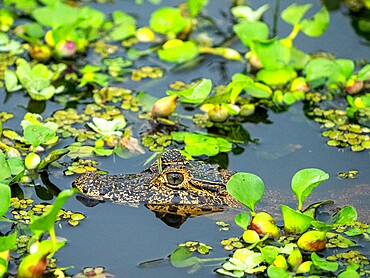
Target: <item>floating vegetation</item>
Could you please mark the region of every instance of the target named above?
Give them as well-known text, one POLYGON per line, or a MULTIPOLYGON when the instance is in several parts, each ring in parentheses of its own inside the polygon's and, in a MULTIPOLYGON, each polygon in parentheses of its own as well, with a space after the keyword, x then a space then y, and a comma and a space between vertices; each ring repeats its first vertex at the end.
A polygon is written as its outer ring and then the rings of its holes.
POLYGON ((179 244, 177 245, 180 247, 186 247, 190 252, 194 252, 196 251, 200 254, 205 255, 209 254, 210 250, 212 250, 212 247, 201 242, 195 241, 187 241, 187 242, 179 244))
MULTIPOLYGON (((309 18, 307 14, 312 5, 291 4, 280 13, 282 20, 291 27, 291 33, 283 38, 264 22, 263 15, 269 8, 267 4, 255 10, 235 0, 226 18, 230 20, 227 33, 207 12, 208 0, 189 0, 177 6, 159 6, 149 16, 149 21, 143 23, 126 11, 111 11, 109 15, 76 1, 46 1, 6 0, 0 11, 0 78, 6 107, 8 99, 21 97, 29 99, 27 111, 18 126, 8 127, 15 121, 13 111, 0 111, 0 217, 14 222, 8 231, 1 230, 0 277, 7 275, 10 250, 22 249, 18 262, 18 277, 41 277, 45 271, 64 277, 62 270, 55 267, 54 253, 66 244, 56 238, 54 223, 64 219, 74 227, 86 217, 82 214, 61 209, 66 200, 74 194, 73 190, 61 191, 53 204, 36 204, 30 199, 11 198, 14 191, 28 184, 41 191, 48 191, 38 184, 39 174, 51 166, 59 166, 66 176, 98 170, 96 156, 118 156, 125 159, 150 151, 160 152, 172 147, 180 147, 187 158, 202 157, 215 157, 232 151, 237 153, 240 145, 252 141, 243 123, 269 123, 267 112, 283 112, 296 102, 304 102, 306 115, 322 125, 328 145, 341 148, 349 147, 354 152, 370 149, 370 96, 369 92, 370 68, 369 62, 337 58, 327 53, 309 54, 297 48, 294 41, 299 34, 316 38, 324 33, 330 22, 328 10, 324 5, 309 18), (185 82, 169 80, 169 91, 157 92, 156 82, 167 75, 195 68, 212 55, 217 55, 224 73, 227 61, 244 68, 222 84, 203 76, 185 82), (23 235, 21 226, 27 229, 31 237, 23 235)), ((230 238, 222 241, 226 250, 236 250, 217 272, 237 277, 262 272, 274 277, 309 272, 312 265, 320 274, 330 272, 345 276, 354 273, 367 275, 366 260, 357 253, 351 263, 362 267, 350 266, 339 274, 337 263, 322 258, 314 252, 303 263, 299 249, 318 252, 326 247, 337 248, 351 247, 353 242, 340 234, 368 237, 369 226, 355 222, 345 227, 334 217, 331 223, 317 223, 311 210, 303 211, 302 204, 314 187, 328 178, 325 172, 311 169, 300 173, 292 182, 294 192, 298 199, 297 210, 281 204, 284 221, 284 232, 291 235, 280 237, 282 233, 271 215, 266 212, 255 212, 255 205, 264 194, 262 181, 254 175, 237 175, 227 189, 238 196, 237 185, 249 179, 251 188, 240 201, 251 211, 238 214, 234 221, 244 230, 241 238, 230 238), (286 246, 282 248, 268 244, 275 241, 286 246)), ((191 264, 194 268, 215 259, 200 259, 191 255, 194 248, 201 254, 207 254, 211 247, 196 241, 175 250, 170 259, 173 266, 184 267, 191 264)), ((114 277, 98 267, 86 269, 76 277, 114 277)), ((369 9, 364 1, 345 1, 346 5, 357 15, 369 9)), ((346 220, 357 215, 351 207, 346 207, 338 214, 346 220)), ((368 32, 369 20, 359 16, 360 35, 368 32)), ((355 170, 338 174, 342 178, 355 178, 355 170)), ((220 230, 228 230, 228 224, 219 221, 220 230)))
POLYGON ((355 170, 348 170, 350 171, 342 172, 338 173, 338 178, 344 179, 349 178, 349 179, 353 179, 357 178, 357 176, 359 173, 359 171, 355 170))

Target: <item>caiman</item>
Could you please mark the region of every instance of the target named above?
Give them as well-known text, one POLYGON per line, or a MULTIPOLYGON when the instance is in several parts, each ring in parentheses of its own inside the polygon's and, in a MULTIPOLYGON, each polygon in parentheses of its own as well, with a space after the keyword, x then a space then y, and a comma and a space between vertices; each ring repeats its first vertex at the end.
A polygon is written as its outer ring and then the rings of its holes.
POLYGON ((136 204, 143 203, 154 212, 174 214, 189 217, 220 211, 222 211, 226 206, 236 207, 240 204, 226 191, 226 183, 235 172, 222 169, 217 165, 208 164, 195 161, 188 160, 176 149, 172 149, 164 152, 159 159, 148 168, 139 173, 135 174, 106 175, 93 172, 88 172, 76 178, 74 185, 83 193, 90 197, 98 199, 107 199, 119 203, 123 203, 136 204))

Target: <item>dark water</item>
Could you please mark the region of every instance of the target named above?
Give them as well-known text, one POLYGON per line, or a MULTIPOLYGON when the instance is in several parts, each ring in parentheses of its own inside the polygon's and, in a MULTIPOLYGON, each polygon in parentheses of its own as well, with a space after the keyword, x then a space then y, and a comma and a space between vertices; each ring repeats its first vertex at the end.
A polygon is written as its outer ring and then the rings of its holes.
MULTIPOLYGON (((127 206, 104 203, 89 209, 75 199, 70 199, 66 205, 66 209, 83 212, 87 217, 77 228, 64 225, 56 230, 57 235, 68 238, 68 245, 57 253, 58 266, 76 266, 70 273, 76 273, 85 266, 106 266, 108 272, 120 277, 187 277, 187 269, 174 269, 167 260, 145 267, 137 266, 141 262, 158 258, 166 258, 176 247, 178 243, 194 239, 214 246, 213 257, 228 256, 219 245, 219 240, 233 236, 240 236, 242 230, 233 224, 233 216, 215 216, 231 224, 230 232, 220 231, 213 218, 203 216, 187 220, 179 229, 168 227, 150 211, 144 207, 134 208, 127 206)), ((264 180, 268 197, 262 203, 269 206, 268 210, 276 212, 280 203, 285 203, 295 207, 296 202, 290 189, 290 180, 295 172, 306 167, 320 168, 329 173, 331 179, 317 188, 307 202, 334 198, 340 205, 351 204, 358 208, 361 220, 369 221, 370 205, 368 201, 370 176, 369 165, 369 152, 353 153, 346 149, 342 150, 326 146, 326 139, 322 137, 319 125, 304 116, 302 104, 295 104, 285 113, 275 114, 269 111, 268 118, 271 124, 260 124, 246 123, 242 125, 248 131, 253 139, 258 139, 260 143, 239 145, 244 150, 240 155, 228 154, 229 169, 257 174, 264 180), (360 173, 357 179, 349 179, 343 180, 336 178, 338 172, 351 170, 356 168, 360 173)), ((310 38, 300 35, 294 43, 297 47, 309 53, 323 50, 334 53, 337 57, 352 59, 370 58, 368 43, 351 29, 350 18, 341 10, 331 12, 331 23, 327 32, 321 38, 310 38)), ((159 97, 163 96, 168 84, 176 80, 188 82, 199 77, 211 78, 216 85, 228 83, 234 73, 244 71, 243 64, 235 62, 226 62, 221 58, 208 57, 196 68, 168 74, 160 80, 124 84, 125 87, 136 90, 144 90, 159 97)), ((99 158, 99 168, 114 173, 133 173, 141 171, 144 163, 151 153, 127 160, 117 157, 99 158)), ((148 22, 150 13, 158 7, 150 4, 138 7, 131 1, 117 1, 113 4, 95 5, 93 6, 108 12, 118 9, 138 15, 139 22, 148 22)), ((12 96, 5 102, 4 94, 0 93, 0 110, 16 113, 17 117, 6 124, 21 132, 19 121, 25 115, 28 99, 19 99, 19 94, 12 96)), ((226 34, 232 25, 228 11, 229 1, 215 0, 210 2, 206 12, 213 16, 226 34)), ((50 180, 61 189, 70 188, 73 178, 63 176, 61 170, 53 168, 50 172, 50 180)), ((266 14, 266 22, 273 26, 273 11, 275 1, 249 1, 253 7, 258 7, 265 3, 271 3, 271 9, 266 14)), ((278 35, 283 36, 290 32, 290 26, 279 20, 276 27, 278 35)), ((214 277, 212 270, 216 267, 209 267, 196 272, 195 277, 214 277)), ((47 117, 56 109, 63 108, 57 104, 48 103, 43 115, 47 117)), ((282 1, 281 9, 289 5, 292 1, 282 1)), ((319 1, 311 1, 315 4, 314 9, 318 10, 319 1)), ((175 5, 174 1, 163 1, 169 5, 175 5)), ((260 204, 257 209, 265 209, 260 204)), ((242 49, 240 45, 235 46, 242 49)))

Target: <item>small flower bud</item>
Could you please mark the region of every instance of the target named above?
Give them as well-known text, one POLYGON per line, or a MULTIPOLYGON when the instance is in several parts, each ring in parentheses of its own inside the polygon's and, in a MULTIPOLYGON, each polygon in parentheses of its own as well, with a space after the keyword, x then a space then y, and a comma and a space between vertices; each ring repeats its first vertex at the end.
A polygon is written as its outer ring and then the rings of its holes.
POLYGON ((306 261, 304 262, 300 265, 299 266, 296 272, 296 274, 300 274, 309 272, 312 264, 312 261, 306 261))
POLYGON ((39 155, 35 153, 32 152, 27 155, 25 159, 25 165, 27 169, 32 170, 36 169, 38 166, 41 160, 39 155))
POLYGON ((273 263, 272 264, 277 267, 284 269, 284 270, 288 269, 288 265, 286 260, 284 256, 280 254, 278 255, 277 255, 273 263))
POLYGON ((48 60, 51 56, 51 51, 49 47, 45 45, 38 45, 31 47, 30 52, 30 54, 31 58, 39 60, 44 61, 48 60))
POLYGON ((348 94, 353 95, 358 93, 362 90, 364 86, 364 82, 361 80, 349 79, 346 84, 345 89, 348 94))
POLYGON ((216 122, 223 122, 227 120, 229 116, 228 111, 229 110, 225 107, 220 105, 216 105, 212 109, 208 111, 208 115, 211 121, 216 122))
POLYGON ((297 77, 299 78, 296 78, 291 82, 290 91, 294 92, 299 91, 307 92, 311 89, 310 88, 306 80, 302 77, 297 77))
POLYGON ((248 230, 250 229, 246 230, 245 230, 242 236, 243 240, 247 243, 249 243, 251 244, 256 242, 260 240, 260 238, 257 232, 253 230, 248 230))
POLYGON ((322 251, 326 246, 326 232, 319 231, 313 230, 315 231, 309 231, 305 233, 298 239, 297 244, 299 248, 305 251, 315 252, 322 251))
POLYGON ((136 32, 136 38, 137 38, 139 42, 153 42, 155 39, 155 35, 153 31, 150 28, 146 27, 141 27, 143 28, 139 28, 136 32))
POLYGON ((178 98, 178 96, 177 95, 174 95, 170 96, 164 97, 156 101, 151 111, 151 116, 155 118, 156 117, 163 117, 163 118, 167 117, 173 113, 176 107, 176 102, 178 98))
POLYGON ((58 57, 67 58, 71 57, 76 54, 77 49, 76 44, 74 41, 66 40, 62 40, 57 43, 55 48, 55 52, 58 57))
POLYGON ((257 55, 253 52, 248 52, 247 54, 246 52, 246 57, 249 61, 249 62, 253 68, 257 69, 261 69, 263 66, 260 60, 257 55))
POLYGON ((255 214, 249 226, 249 229, 254 230, 261 236, 267 235, 268 233, 270 238, 276 238, 280 236, 280 231, 271 215, 265 212, 260 212, 256 214, 255 214))

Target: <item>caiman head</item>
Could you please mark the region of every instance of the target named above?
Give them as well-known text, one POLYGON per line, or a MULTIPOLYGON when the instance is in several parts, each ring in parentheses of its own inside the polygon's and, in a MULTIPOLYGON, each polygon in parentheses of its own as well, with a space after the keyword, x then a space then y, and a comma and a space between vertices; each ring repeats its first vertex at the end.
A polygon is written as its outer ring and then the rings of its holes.
POLYGON ((221 169, 219 166, 186 160, 177 149, 172 149, 164 152, 159 159, 148 168, 137 174, 109 175, 102 175, 95 172, 89 172, 78 177, 74 182, 74 186, 78 188, 81 192, 91 197, 102 199, 109 199, 114 202, 135 204, 140 203, 144 203, 150 209, 156 212, 167 213, 189 216, 194 216, 223 210, 224 206, 238 206, 238 202, 233 197, 229 195, 226 189, 226 184, 234 172, 221 169))

